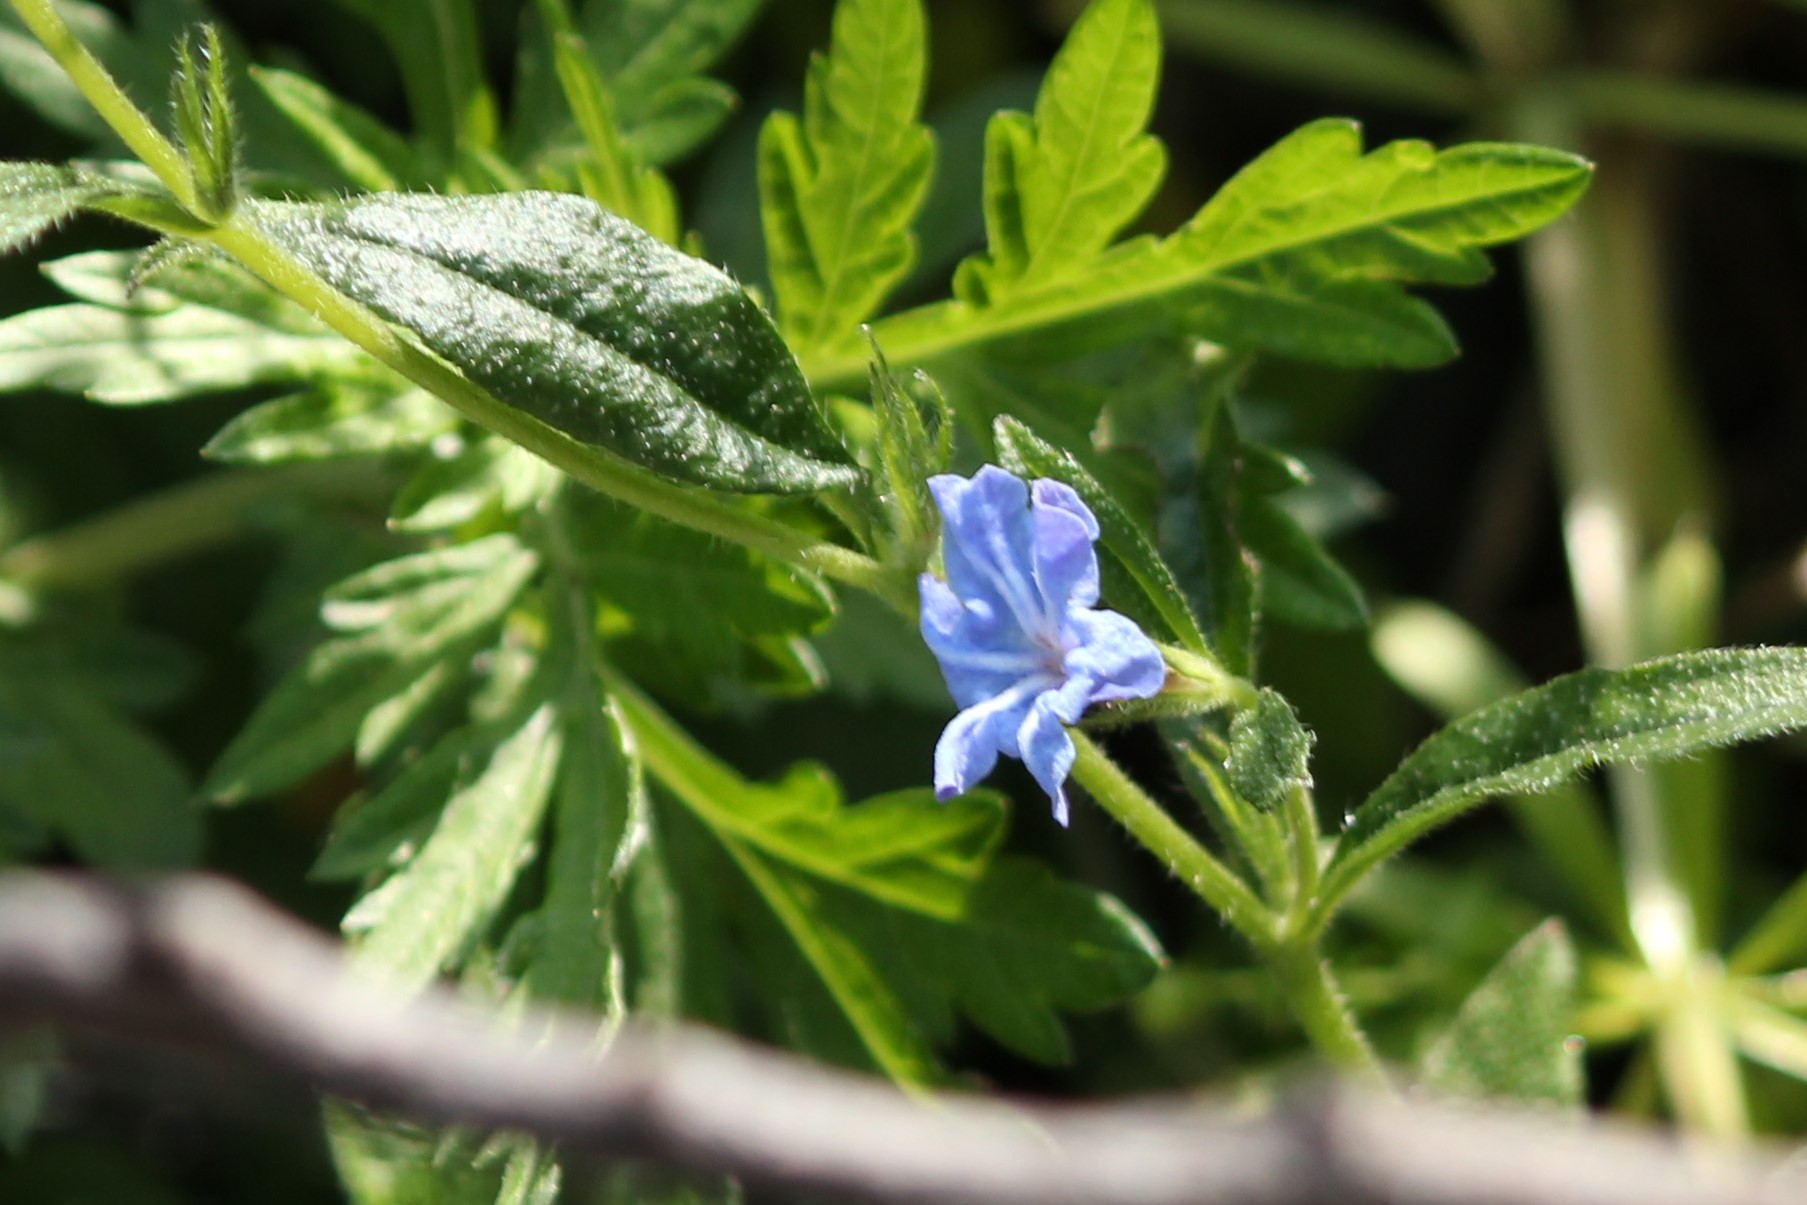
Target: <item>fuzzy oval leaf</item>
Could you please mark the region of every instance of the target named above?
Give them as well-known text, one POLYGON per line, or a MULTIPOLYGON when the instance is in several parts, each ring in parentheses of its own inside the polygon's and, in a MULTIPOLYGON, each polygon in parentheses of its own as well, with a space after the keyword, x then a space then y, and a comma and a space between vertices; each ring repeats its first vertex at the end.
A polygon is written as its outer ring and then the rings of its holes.
POLYGON ((252 215, 261 228, 333 286, 402 326, 492 394, 550 426, 682 482, 752 492, 804 492, 851 484, 857 477, 788 350, 765 314, 731 278, 581 197, 539 191, 487 196, 377 195, 337 204, 258 204, 252 215))
POLYGON ((1494 795, 1541 791, 1590 766, 1666 760, 1807 725, 1807 648, 1734 648, 1683 653, 1619 670, 1589 669, 1571 673, 1468 714, 1427 739, 1361 804, 1328 869, 1321 898, 1333 903, 1375 865, 1419 837, 1494 795))
POLYGON ((1531 932, 1509 951, 1465 1000, 1451 1025, 1423 1056, 1421 1067, 1424 1085, 1439 1093, 1479 1099, 1575 1109, 1582 1102, 1583 1076, 1579 1049, 1570 1043, 1577 992, 1577 956, 1563 924, 1552 919, 1531 932))

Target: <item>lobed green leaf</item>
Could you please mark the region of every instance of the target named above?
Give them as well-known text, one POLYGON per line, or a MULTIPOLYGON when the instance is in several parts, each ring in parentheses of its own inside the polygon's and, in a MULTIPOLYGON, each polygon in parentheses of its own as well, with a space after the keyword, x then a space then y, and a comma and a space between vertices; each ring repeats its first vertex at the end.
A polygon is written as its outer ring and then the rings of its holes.
POLYGON ((344 919, 343 928, 354 937, 354 960, 379 971, 401 990, 418 990, 453 962, 504 901, 531 849, 556 775, 562 745, 555 707, 547 702, 536 709, 494 749, 482 774, 448 800, 430 837, 406 866, 361 900, 344 919))
POLYGON ((803 119, 779 111, 766 120, 759 142, 759 186, 770 273, 783 332, 798 349, 855 344, 859 327, 911 271, 917 252, 911 225, 927 194, 934 161, 934 139, 920 120, 926 66, 925 20, 921 0, 845 0, 836 5, 830 51, 812 61, 807 79, 803 119))
POLYGON ((538 558, 508 535, 496 535, 442 552, 428 552, 394 560, 344 582, 324 609, 328 623, 345 634, 320 645, 275 685, 217 761, 202 791, 219 802, 234 802, 291 784, 350 748, 369 712, 434 668, 442 658, 466 655, 491 634, 538 566, 538 558))
POLYGON ((998 304, 1012 294, 1083 274, 1116 235, 1142 212, 1165 174, 1166 158, 1160 143, 1146 131, 1161 67, 1159 29, 1151 0, 1094 0, 1082 14, 1053 60, 1037 98, 1034 116, 1006 112, 993 118, 986 135, 985 202, 988 251, 963 263, 955 278, 956 296, 975 305, 998 304))
POLYGON ((0 254, 21 248, 82 209, 86 203, 98 197, 126 191, 120 185, 75 167, 32 162, 0 162, 0 254))

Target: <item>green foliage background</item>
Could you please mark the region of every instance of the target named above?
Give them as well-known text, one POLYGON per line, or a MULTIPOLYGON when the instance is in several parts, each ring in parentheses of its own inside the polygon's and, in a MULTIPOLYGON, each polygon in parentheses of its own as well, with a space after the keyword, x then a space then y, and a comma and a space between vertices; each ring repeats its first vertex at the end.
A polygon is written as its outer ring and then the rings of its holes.
MULTIPOLYGON (((1112 63, 1068 62, 1036 96, 1072 6, 930 4, 926 30, 894 22, 895 6, 847 5, 833 60, 827 3, 714 4, 724 23, 751 22, 722 62, 681 43, 639 62, 574 51, 633 42, 633 8, 546 40, 555 11, 489 3, 455 33, 448 86, 514 77, 480 104, 421 88, 401 5, 217 5, 249 74, 233 80, 251 165, 353 191, 462 182, 484 192, 531 160, 665 239, 694 228, 701 252, 760 293, 810 378, 863 392, 862 319, 899 364, 957 343, 985 323, 1043 325, 1107 292, 1120 303, 1080 338, 1183 320, 1266 356, 1203 366, 1247 398, 1206 463, 1187 462, 1159 388, 1198 369, 1156 348, 1047 379, 1033 338, 937 368, 957 420, 910 382, 882 381, 875 403, 918 439, 885 462, 934 465, 950 424, 970 454, 992 435, 1005 464, 1089 484, 1106 531, 1107 595, 1167 637, 1277 686, 1317 738, 1308 778, 1332 821, 1359 805, 1439 716, 1456 716, 1567 670, 1711 645, 1801 642, 1798 304, 1807 105, 1785 87, 1807 48, 1807 16, 1784 5, 1500 5, 1169 0, 1159 92, 1151 30, 1128 18, 1112 63), (1478 250, 1541 225, 1554 202, 1500 203, 1483 231, 1459 224, 1278 252, 1238 220, 1238 196, 1347 170, 1351 196, 1393 195, 1433 151, 1414 144, 1353 158, 1406 137, 1436 142, 1444 187, 1483 186, 1493 166, 1457 143, 1519 139, 1591 154, 1596 191, 1562 230, 1579 285, 1506 254, 1488 288, 1437 291, 1437 311, 1395 283, 1474 284, 1487 270, 1478 250), (1614 499, 1636 544, 1633 605, 1614 617, 1569 596, 1561 508, 1591 488, 1614 499), (1152 544, 1139 528, 1166 489, 1198 480, 1203 529, 1225 520, 1260 557, 1269 625, 1250 631, 1237 546, 1152 544), (1065 97, 1106 100, 1096 152, 1074 158, 1065 97), (334 114, 359 145, 276 136, 287 114, 334 114), (630 148, 626 173, 575 165, 582 148, 630 148), (1106 405, 1115 455, 1074 462, 1106 405), (1052 213, 1028 199, 1063 187, 1101 200, 1052 213), (838 241, 802 223, 842 221, 889 236, 838 241), (911 39, 926 39, 927 77, 894 70, 911 39), (847 142, 883 146, 867 174, 848 174, 847 142), (1161 557, 1212 595, 1185 599, 1161 557), (1214 269, 1200 288, 1175 263, 1214 269)), ((697 1016, 908 1080, 970 1070, 1003 1086, 1074 1094, 1264 1082, 1300 1045, 1246 950, 1089 807, 1058 833, 1022 776, 948 809, 921 790, 946 705, 932 664, 873 603, 844 590, 835 620, 819 577, 587 496, 563 513, 571 574, 601 598, 617 683, 506 660, 514 594, 543 564, 511 531, 550 486, 545 466, 494 437, 421 461, 454 427, 423 393, 391 390, 346 343, 198 265, 128 295, 120 229, 85 220, 0 263, 5 313, 74 301, 97 341, 131 344, 150 329, 191 357, 24 359, 0 337, 0 386, 45 379, 112 404, 31 392, 0 401, 0 544, 70 525, 199 476, 311 440, 391 459, 291 464, 293 490, 210 497, 223 542, 166 561, 146 539, 70 596, 49 642, 0 646, 0 718, 99 736, 100 749, 0 795, 133 791, 142 829, 69 812, 0 832, 12 858, 218 868, 363 941, 359 955, 416 984, 457 962, 470 989, 697 1016), (585 972, 595 944, 567 918, 609 907, 595 871, 649 815, 661 838, 617 918, 632 975, 585 972), (349 684, 336 711, 280 686, 243 733, 245 715, 295 668, 349 684), (807 987, 781 1001, 718 973, 724 934, 744 947, 750 980, 807 987), (494 645, 462 724, 446 719, 471 684, 444 667, 494 645), (516 885, 514 854, 549 822, 556 854, 516 885), (625 724, 663 793, 607 753, 625 724), (1099 937, 1090 961, 1036 948, 1051 933, 1099 937), (908 815, 924 849, 884 849, 885 815, 908 815), (682 727, 627 683, 652 666, 682 727), (356 882, 419 850, 351 912, 356 882), (211 798, 271 801, 196 816, 193 783, 211 798), (1157 943, 1173 964, 1125 1006, 1099 1012, 1148 980, 1157 943), (511 927, 479 951, 466 942, 493 915, 511 927), (870 832, 841 823, 847 800, 865 800, 870 832), (404 611, 411 644, 370 635, 404 611), (717 596, 755 600, 721 623, 717 596), (295 392, 302 365, 330 382, 295 392), (668 592, 678 564, 696 592, 668 592)), ((1585 1088, 1594 1101, 1713 1127, 1715 1105, 1665 1098, 1649 1047, 1612 1044, 1649 1031, 1605 812, 1573 783, 1464 824, 1362 886, 1329 948, 1383 1051, 1447 1090, 1573 1103, 1583 1081, 1573 1058, 1489 1065, 1505 1000, 1537 1000, 1530 1043, 1596 1037, 1585 1088)), ((1801 961, 1804 902, 1769 909, 1801 870, 1795 749, 1785 743, 1661 770, 1702 943, 1752 979, 1742 1097, 1757 1127, 1794 1134, 1807 1122, 1807 1028, 1780 972, 1801 961)), ((29 1049, 3 1091, 53 1091, 28 1148, 0 1166, 6 1199, 333 1200, 338 1190, 308 1116, 278 1105, 232 1122, 179 1101, 148 1139, 106 1106, 143 1095, 143 1067, 120 1063, 78 1083, 38 1079, 29 1049)), ((1795 724, 1790 656, 1653 672, 1653 694, 1709 681, 1698 715, 1603 716, 1584 676, 1543 688, 1583 751, 1538 762, 1508 712, 1466 720, 1503 758, 1467 783, 1402 768, 1352 830, 1387 835, 1588 762, 1637 760, 1670 736, 1711 744, 1719 669, 1775 706, 1739 735, 1795 724)), ((541 1200, 549 1155, 512 1139, 401 1133, 334 1110, 338 1168, 363 1200, 541 1200)), ((1201 752, 1172 766, 1141 729, 1112 746, 1134 773, 1168 791, 1226 749, 1239 794, 1277 806, 1306 779, 1298 722, 1266 703, 1224 734, 1163 732, 1201 752)), ((162 97, 177 33, 206 14, 178 0, 145 0, 102 53, 142 101, 162 97)), ((107 136, 86 110, 30 112, 15 74, 0 105, 8 159, 84 156, 107 136)), ((568 659, 587 637, 553 600, 524 621, 568 659)), ((933 530, 921 500, 874 544, 925 551, 933 530)), ((655 1200, 665 1187, 597 1177, 596 1200, 655 1200)), ((774 473, 835 473, 828 446, 774 473)))

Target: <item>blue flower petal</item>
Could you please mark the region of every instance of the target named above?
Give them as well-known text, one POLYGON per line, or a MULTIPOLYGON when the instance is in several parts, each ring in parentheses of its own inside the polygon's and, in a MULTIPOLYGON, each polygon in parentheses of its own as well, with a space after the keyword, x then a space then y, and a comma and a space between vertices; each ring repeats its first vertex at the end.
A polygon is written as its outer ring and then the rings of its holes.
POLYGON ((1068 627, 1076 639, 1064 662, 1068 674, 1085 676, 1096 682, 1089 697, 1092 702, 1149 697, 1160 692, 1168 675, 1165 662, 1157 645, 1129 618, 1111 610, 1075 610, 1068 612, 1068 627))
POLYGON ((1024 679, 1000 694, 962 710, 945 728, 935 750, 935 786, 937 798, 944 801, 968 790, 991 771, 1001 753, 1019 757, 1018 732, 1039 695, 1059 682, 1049 674, 1024 679))
POLYGON ((989 464, 968 481, 953 475, 938 475, 928 482, 944 517, 944 559, 949 587, 963 600, 988 602, 1000 617, 1007 612, 1021 629, 1029 633, 1046 624, 1048 614, 1033 581, 1034 524, 1028 505, 1028 487, 1020 478, 989 464))
POLYGON ((1094 543, 1100 533, 1095 518, 1071 488, 1057 482, 1038 479, 1033 488, 1034 551, 1037 581, 1045 608, 1050 615, 1063 615, 1069 606, 1090 607, 1099 600, 1099 572, 1094 543))
POLYGON ((966 791, 992 770, 1001 755, 1020 759, 1052 800, 1056 819, 1065 825, 1068 811, 1064 787, 1077 752, 1066 727, 1077 722, 1091 703, 1159 693, 1167 670, 1157 646, 1126 616, 1092 609, 1098 598, 1097 520, 1076 493, 1062 483, 1042 480, 1032 487, 996 466, 985 466, 970 479, 941 474, 928 482, 944 518, 943 545, 946 582, 925 573, 920 580, 921 630, 961 711, 944 729, 935 751, 935 788, 943 800, 966 791))

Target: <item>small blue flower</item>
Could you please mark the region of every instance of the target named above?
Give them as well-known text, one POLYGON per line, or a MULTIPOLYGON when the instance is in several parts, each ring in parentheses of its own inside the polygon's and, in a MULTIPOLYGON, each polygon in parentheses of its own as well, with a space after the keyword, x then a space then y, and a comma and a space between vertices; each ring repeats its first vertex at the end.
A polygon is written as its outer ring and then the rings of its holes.
POLYGON ((988 464, 970 479, 940 474, 927 483, 944 517, 943 542, 947 581, 925 573, 919 579, 922 636, 938 659, 950 693, 963 710, 946 726, 935 751, 935 792, 943 800, 962 793, 993 770, 999 753, 1021 760, 1051 798, 1057 823, 1068 823, 1064 784, 1077 754, 1067 730, 1093 702, 1152 696, 1161 690, 1167 671, 1160 651, 1132 620, 1116 612, 1094 609, 1099 595, 1096 517, 1071 488, 1055 480, 1036 480, 1032 488, 1011 473, 988 464))

